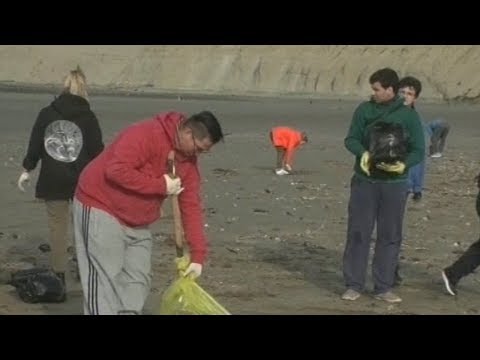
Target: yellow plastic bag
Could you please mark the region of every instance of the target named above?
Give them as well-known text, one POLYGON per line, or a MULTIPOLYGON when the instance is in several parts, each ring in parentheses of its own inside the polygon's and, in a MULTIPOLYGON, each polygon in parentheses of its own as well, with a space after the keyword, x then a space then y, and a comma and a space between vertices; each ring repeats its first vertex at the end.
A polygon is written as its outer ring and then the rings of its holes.
POLYGON ((166 289, 162 297, 160 305, 158 310, 157 315, 229 315, 231 314, 203 289, 198 285, 194 279, 188 276, 184 278, 183 273, 186 269, 189 263, 189 258, 185 256, 176 260, 178 275, 177 279, 166 289))

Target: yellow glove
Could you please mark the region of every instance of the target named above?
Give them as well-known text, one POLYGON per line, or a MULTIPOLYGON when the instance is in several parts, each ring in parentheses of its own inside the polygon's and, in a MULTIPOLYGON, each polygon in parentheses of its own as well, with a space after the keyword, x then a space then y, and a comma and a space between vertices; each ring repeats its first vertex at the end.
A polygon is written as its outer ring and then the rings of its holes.
POLYGON ((401 174, 405 172, 406 165, 402 162, 398 161, 396 163, 392 164, 387 164, 383 162, 380 163, 376 165, 377 168, 384 171, 389 172, 393 172, 399 174, 401 174))
POLYGON ((370 176, 370 170, 369 172, 370 162, 370 155, 368 151, 365 151, 362 155, 360 161, 360 166, 363 171, 369 176, 370 176))

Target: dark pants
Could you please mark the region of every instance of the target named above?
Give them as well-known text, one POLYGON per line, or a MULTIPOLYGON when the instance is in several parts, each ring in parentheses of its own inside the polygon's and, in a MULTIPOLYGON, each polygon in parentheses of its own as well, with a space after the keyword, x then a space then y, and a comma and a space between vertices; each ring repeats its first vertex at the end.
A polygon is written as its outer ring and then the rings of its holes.
POLYGON ((372 267, 372 271, 375 293, 380 294, 388 291, 393 287, 402 238, 402 230, 406 199, 407 185, 406 181, 399 183, 371 183, 354 175, 351 181, 351 192, 348 210, 348 219, 347 240, 343 260, 343 270, 346 287, 360 292, 364 290, 371 238, 375 222, 377 223, 377 237, 372 267))
POLYGON ((446 124, 435 128, 431 137, 430 155, 434 154, 435 153, 442 153, 444 150, 445 145, 447 136, 449 134, 450 126, 446 124))
MULTIPOLYGON (((282 148, 283 147, 275 146, 274 144, 276 151, 277 155, 276 164, 276 169, 280 169, 284 167, 285 163, 285 161, 286 149, 282 148)), ((269 134, 271 142, 272 142, 273 145, 273 135, 271 131, 269 134)))
MULTIPOLYGON (((461 278, 470 274, 480 265, 480 238, 468 248, 465 253, 460 256, 453 264, 445 269, 446 274, 453 283, 457 283, 461 278)), ((480 190, 477 195, 476 204, 476 210, 479 217, 480 217, 480 190)))
POLYGON ((445 271, 449 279, 455 284, 459 282, 461 278, 470 274, 480 265, 480 239, 474 243, 470 246, 464 254, 450 266, 445 269, 445 271))

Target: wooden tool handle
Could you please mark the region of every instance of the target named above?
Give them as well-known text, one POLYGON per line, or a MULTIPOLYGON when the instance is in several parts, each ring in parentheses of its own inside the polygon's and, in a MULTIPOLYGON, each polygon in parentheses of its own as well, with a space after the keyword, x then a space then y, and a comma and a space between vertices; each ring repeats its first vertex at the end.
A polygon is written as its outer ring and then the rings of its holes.
MULTIPOLYGON (((183 257, 183 231, 181 215, 178 199, 178 195, 171 195, 172 202, 172 206, 174 222, 174 231, 175 237, 176 251, 177 257, 183 257)), ((168 154, 168 167, 169 175, 172 179, 176 177, 174 160, 175 154, 173 150, 168 154)))

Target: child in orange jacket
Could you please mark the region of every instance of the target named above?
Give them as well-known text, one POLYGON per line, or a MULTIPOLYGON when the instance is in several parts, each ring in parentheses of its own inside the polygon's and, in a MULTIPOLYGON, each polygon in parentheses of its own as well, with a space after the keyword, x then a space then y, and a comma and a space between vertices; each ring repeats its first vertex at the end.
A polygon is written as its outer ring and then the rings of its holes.
POLYGON ((305 132, 301 132, 289 127, 281 126, 272 128, 270 132, 270 138, 272 143, 276 149, 277 153, 277 162, 275 171, 277 175, 284 175, 289 174, 292 170, 293 156, 296 150, 309 141, 305 132))

